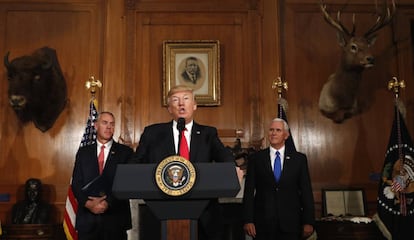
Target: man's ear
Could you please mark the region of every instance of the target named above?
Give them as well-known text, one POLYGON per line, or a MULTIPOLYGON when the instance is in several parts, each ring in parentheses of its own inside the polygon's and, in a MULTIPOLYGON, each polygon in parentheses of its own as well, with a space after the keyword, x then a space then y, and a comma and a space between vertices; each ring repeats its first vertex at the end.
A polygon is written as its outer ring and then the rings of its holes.
POLYGON ((197 104, 194 104, 193 108, 194 112, 197 108, 197 104))
POLYGON ((290 134, 288 133, 286 133, 286 135, 284 139, 287 140, 289 138, 290 134))

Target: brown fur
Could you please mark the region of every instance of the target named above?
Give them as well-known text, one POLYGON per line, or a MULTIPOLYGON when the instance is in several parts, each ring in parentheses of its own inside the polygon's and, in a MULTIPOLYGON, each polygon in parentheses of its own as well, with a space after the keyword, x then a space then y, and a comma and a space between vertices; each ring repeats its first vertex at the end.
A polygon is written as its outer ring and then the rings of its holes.
POLYGON ((8 53, 4 56, 4 63, 7 70, 8 84, 8 94, 9 102, 20 120, 24 123, 32 121, 38 129, 44 132, 51 128, 59 115, 64 108, 67 100, 67 86, 59 64, 55 49, 44 47, 36 50, 32 55, 18 57, 9 62, 8 53))

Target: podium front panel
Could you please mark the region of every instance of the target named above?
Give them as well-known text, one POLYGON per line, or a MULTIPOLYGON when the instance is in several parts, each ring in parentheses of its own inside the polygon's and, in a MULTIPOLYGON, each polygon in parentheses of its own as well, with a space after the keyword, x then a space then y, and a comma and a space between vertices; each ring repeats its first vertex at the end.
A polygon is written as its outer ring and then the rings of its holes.
POLYGON ((157 165, 155 164, 121 164, 117 166, 116 174, 114 179, 112 191, 117 198, 124 199, 142 199, 146 200, 175 199, 210 199, 222 197, 235 197, 240 189, 240 188, 234 163, 231 162, 227 163, 193 163, 196 170, 196 179, 193 188, 187 193, 181 196, 169 196, 163 193, 158 187, 155 181, 155 172, 157 165))
POLYGON ((150 200, 145 202, 151 210, 156 217, 160 220, 183 219, 198 219, 208 204, 209 200, 167 200, 150 200))

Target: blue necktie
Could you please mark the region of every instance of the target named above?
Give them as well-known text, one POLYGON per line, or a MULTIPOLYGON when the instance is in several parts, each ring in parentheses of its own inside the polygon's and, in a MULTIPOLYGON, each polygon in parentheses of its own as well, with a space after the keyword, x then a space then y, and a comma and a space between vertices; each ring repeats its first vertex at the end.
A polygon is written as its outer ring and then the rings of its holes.
POLYGON ((281 173, 281 162, 280 155, 279 151, 276 151, 276 156, 274 164, 274 175, 277 183, 279 181, 281 173))

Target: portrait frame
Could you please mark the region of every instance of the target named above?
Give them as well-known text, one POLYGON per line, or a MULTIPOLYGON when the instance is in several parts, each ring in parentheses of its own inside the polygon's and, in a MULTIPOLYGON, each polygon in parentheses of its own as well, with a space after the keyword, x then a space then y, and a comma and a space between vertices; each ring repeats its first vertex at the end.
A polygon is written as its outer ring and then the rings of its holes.
POLYGON ((365 193, 364 189, 360 188, 352 188, 342 189, 322 189, 323 215, 324 216, 366 216, 367 210, 365 193))
POLYGON ((167 107, 167 96, 170 89, 177 85, 185 85, 191 87, 194 91, 195 98, 198 106, 218 106, 221 104, 220 87, 220 45, 219 40, 165 40, 163 43, 163 95, 162 104, 167 107))

